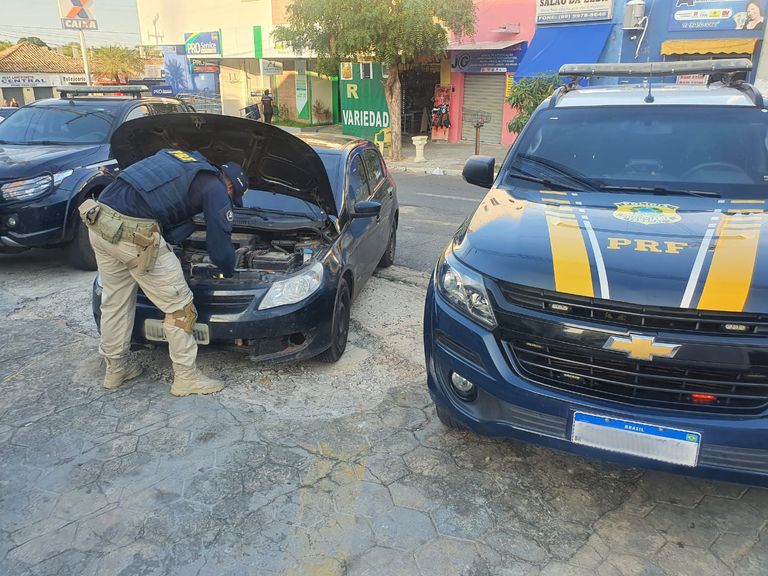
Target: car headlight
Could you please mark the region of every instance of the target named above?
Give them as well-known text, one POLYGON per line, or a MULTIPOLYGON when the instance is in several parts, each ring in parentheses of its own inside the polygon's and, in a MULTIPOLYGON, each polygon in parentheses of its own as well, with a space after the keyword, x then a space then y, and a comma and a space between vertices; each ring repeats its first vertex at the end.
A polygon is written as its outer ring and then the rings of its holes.
POLYGON ((297 303, 307 298, 319 289, 322 283, 324 274, 322 263, 316 263, 305 271, 289 278, 273 283, 266 296, 259 306, 259 310, 263 310, 291 304, 297 303))
POLYGON ((491 306, 482 276, 459 262, 448 248, 441 258, 436 269, 436 283, 440 294, 453 308, 489 330, 492 330, 498 325, 491 306))
POLYGON ((52 185, 58 185, 73 174, 73 170, 69 169, 58 173, 54 175, 49 174, 29 179, 12 182, 3 185, 0 189, 3 199, 8 200, 28 200, 41 195, 47 191, 52 185))

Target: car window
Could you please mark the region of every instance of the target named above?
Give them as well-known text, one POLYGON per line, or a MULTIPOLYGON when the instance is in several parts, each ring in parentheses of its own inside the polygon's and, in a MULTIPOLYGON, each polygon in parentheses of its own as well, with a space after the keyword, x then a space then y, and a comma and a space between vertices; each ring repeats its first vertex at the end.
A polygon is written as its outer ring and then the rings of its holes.
POLYGON ((51 106, 29 106, 19 109, 0 124, 0 142, 14 144, 33 144, 38 143, 71 144, 80 143, 85 144, 102 143, 106 141, 111 131, 115 118, 115 107, 62 103, 61 105, 51 106))
POLYGON ((133 120, 134 119, 139 118, 150 115, 149 107, 145 105, 141 105, 131 110, 127 115, 125 121, 133 120))
POLYGON ((359 199, 365 200, 370 197, 370 193, 366 178, 365 170, 360 155, 355 155, 349 165, 347 184, 348 195, 351 203, 353 204, 359 199))
POLYGON ((676 190, 709 191, 725 196, 738 192, 755 193, 764 198, 768 193, 768 116, 759 109, 750 107, 660 106, 608 107, 547 109, 539 113, 529 125, 506 165, 510 179, 518 172, 548 178, 562 176, 564 170, 590 178, 600 185, 610 186, 659 187, 676 190))
POLYGON ((161 103, 157 102, 152 104, 153 112, 155 114, 168 114, 184 112, 186 111, 181 104, 171 103, 161 103))
POLYGON ((367 172, 371 190, 375 190, 379 184, 384 178, 384 174, 380 159, 375 150, 371 149, 367 149, 363 151, 363 156, 367 172))

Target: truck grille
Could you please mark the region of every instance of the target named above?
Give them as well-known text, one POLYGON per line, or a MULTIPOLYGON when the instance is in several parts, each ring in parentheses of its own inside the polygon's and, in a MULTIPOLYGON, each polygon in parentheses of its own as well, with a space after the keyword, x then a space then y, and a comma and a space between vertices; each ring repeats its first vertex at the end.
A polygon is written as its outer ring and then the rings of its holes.
POLYGON ((682 366, 678 363, 657 361, 652 364, 594 354, 574 346, 551 345, 542 341, 520 339, 505 342, 506 349, 521 375, 541 385, 613 401, 666 408, 726 413, 748 413, 758 411, 768 405, 768 367, 754 366, 741 372, 738 368, 718 368, 682 366))
POLYGON ((722 313, 676 308, 644 306, 565 294, 503 282, 497 282, 504 299, 511 304, 528 309, 544 311, 549 314, 598 322, 604 324, 617 325, 628 328, 642 328, 648 330, 654 330, 725 334, 740 336, 768 335, 768 315, 762 314, 732 313, 722 313))

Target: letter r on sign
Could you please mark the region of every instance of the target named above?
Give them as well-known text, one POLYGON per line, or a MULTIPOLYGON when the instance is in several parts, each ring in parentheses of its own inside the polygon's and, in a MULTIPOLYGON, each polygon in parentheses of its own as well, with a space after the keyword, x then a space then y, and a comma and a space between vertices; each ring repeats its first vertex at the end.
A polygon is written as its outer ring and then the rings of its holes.
POLYGON ((358 88, 359 87, 355 84, 347 84, 347 98, 350 98, 359 99, 358 92, 357 94, 358 88))

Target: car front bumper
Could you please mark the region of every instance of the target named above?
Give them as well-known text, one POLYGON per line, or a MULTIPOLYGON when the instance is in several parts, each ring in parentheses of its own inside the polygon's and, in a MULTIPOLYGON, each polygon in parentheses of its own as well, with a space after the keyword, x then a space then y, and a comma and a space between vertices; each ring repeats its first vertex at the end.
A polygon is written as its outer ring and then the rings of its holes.
POLYGON ((584 456, 629 466, 726 481, 768 486, 768 416, 764 413, 737 416, 639 407, 580 395, 537 384, 520 377, 512 366, 496 336, 455 311, 436 292, 432 283, 428 291, 425 310, 424 334, 429 391, 438 408, 479 435, 514 438, 584 456), (578 444, 571 441, 574 418, 576 412, 700 433, 701 441, 697 465, 692 467, 667 463, 578 444), (452 371, 474 383, 477 389, 477 398, 470 402, 463 400, 449 383, 452 371))
MULTIPOLYGON (((258 305, 266 293, 267 287, 228 290, 223 287, 203 287, 191 286, 198 315, 196 323, 207 325, 210 336, 210 347, 247 353, 251 359, 266 363, 303 360, 316 356, 329 348, 331 344, 332 325, 337 287, 331 282, 326 279, 320 289, 307 299, 299 303, 265 310, 258 310, 258 305)), ((145 320, 164 320, 164 314, 152 304, 146 296, 139 292, 132 338, 133 342, 146 343, 145 320)), ((96 278, 93 288, 92 308, 96 324, 100 326, 102 289, 96 278)))
POLYGON ((50 193, 39 199, 24 203, 6 204, 0 204, 0 252, 7 251, 15 251, 29 248, 47 246, 58 244, 68 239, 66 225, 71 208, 72 191, 58 187, 50 193))

